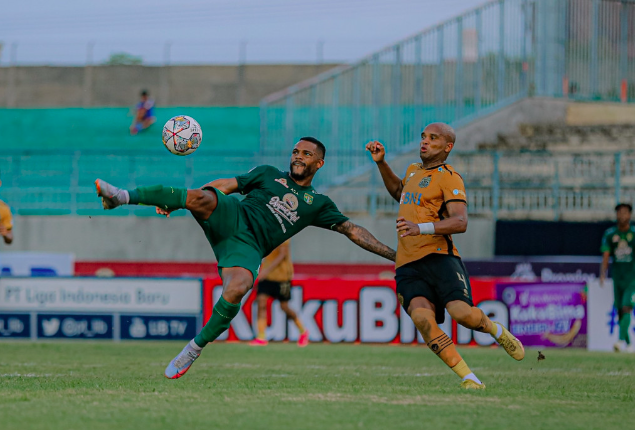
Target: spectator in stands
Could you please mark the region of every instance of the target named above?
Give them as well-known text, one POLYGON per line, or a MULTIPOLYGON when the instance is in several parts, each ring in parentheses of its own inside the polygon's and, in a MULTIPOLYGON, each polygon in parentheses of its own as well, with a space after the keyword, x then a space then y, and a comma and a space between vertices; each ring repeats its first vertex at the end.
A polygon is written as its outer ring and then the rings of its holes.
MULTIPOLYGON (((12 233, 13 224, 11 212, 9 206, 4 202, 0 199, 0 236, 2 236, 4 243, 8 245, 12 243, 13 239, 13 231, 12 233)), ((1 186, 1 180, 0 183, 1 186)))
POLYGON ((289 239, 271 252, 268 256, 263 259, 258 279, 257 292, 258 314, 258 332, 257 337, 249 344, 253 346, 265 346, 268 344, 265 333, 267 325, 267 304, 270 298, 278 299, 282 310, 284 311, 288 318, 294 321, 300 332, 298 340, 298 346, 303 347, 308 345, 309 341, 309 333, 304 327, 298 316, 289 306, 289 301, 291 297, 291 281, 293 277, 293 265, 291 260, 290 245, 289 239))
POLYGON ((130 133, 135 136, 140 131, 144 130, 151 126, 156 120, 153 110, 155 101, 149 98, 149 94, 147 90, 143 90, 140 94, 141 100, 136 106, 134 118, 133 122, 130 128, 130 133))

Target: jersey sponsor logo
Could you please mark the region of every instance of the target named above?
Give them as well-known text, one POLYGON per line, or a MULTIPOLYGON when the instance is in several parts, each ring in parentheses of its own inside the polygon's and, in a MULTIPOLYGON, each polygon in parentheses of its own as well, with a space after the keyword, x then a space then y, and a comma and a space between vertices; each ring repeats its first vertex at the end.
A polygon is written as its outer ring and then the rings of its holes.
POLYGON ((297 198, 294 194, 285 194, 282 199, 283 202, 288 206, 290 210, 295 210, 298 208, 299 202, 297 198))
POLYGON ((620 240, 614 252, 615 259, 619 262, 632 262, 632 253, 633 251, 626 240, 620 240))
POLYGON ((422 193, 415 193, 407 192, 402 194, 400 201, 400 204, 411 204, 420 205, 422 196, 422 193))
MULTIPOLYGON (((292 194, 286 194, 282 200, 277 196, 272 197, 267 205, 274 215, 278 216, 284 219, 292 225, 300 219, 296 211, 293 210, 286 201, 292 199, 287 199, 287 195, 295 199, 295 208, 297 208, 298 204, 297 198, 292 194)), ((281 225, 283 228, 283 232, 285 229, 281 221, 281 225)))
POLYGON ((312 196, 307 193, 305 193, 304 196, 304 200, 307 204, 311 205, 313 202, 313 196, 312 196))
POLYGON ((419 183, 419 187, 424 188, 428 187, 428 186, 430 183, 432 178, 430 177, 424 177, 419 183))
POLYGON ((289 188, 288 183, 287 185, 287 180, 284 178, 279 178, 274 180, 279 183, 285 187, 285 188, 289 188))
POLYGON ((612 242, 614 243, 618 243, 620 238, 619 239, 619 235, 614 235, 612 238, 612 242))
POLYGON ((465 196, 465 192, 462 192, 464 191, 458 189, 454 189, 452 193, 456 196, 460 195, 465 196))

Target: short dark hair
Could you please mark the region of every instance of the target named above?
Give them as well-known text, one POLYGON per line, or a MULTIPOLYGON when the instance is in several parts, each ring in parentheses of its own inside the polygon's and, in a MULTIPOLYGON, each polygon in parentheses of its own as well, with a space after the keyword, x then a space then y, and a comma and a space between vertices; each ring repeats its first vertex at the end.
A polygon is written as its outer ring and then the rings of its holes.
POLYGON ((631 204, 625 203, 620 203, 615 206, 615 210, 616 212, 620 209, 622 208, 626 208, 632 213, 633 208, 631 204))
POLYGON ((307 141, 312 143, 316 145, 321 153, 322 159, 326 158, 325 157, 326 150, 325 146, 322 142, 315 138, 313 137, 308 136, 300 138, 300 141, 307 141))
POLYGON ((145 89, 141 91, 140 95, 143 96, 148 96, 149 93, 147 89, 146 91, 145 89))

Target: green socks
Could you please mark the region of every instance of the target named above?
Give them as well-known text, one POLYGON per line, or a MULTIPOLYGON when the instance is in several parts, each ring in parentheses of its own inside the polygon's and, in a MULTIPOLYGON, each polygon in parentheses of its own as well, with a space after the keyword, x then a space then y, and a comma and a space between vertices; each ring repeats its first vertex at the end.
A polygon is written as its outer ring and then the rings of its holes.
POLYGON ((212 314, 209 320, 198 335, 194 338, 194 342, 200 347, 204 347, 208 343, 213 342, 219 335, 229 328, 231 320, 238 314, 241 306, 240 304, 232 304, 228 302, 221 296, 213 309, 212 314))
POLYGON ((159 185, 153 185, 155 186, 140 187, 129 191, 129 204, 139 204, 151 206, 156 206, 167 210, 172 209, 184 209, 186 205, 187 193, 187 189, 181 188, 170 187, 159 185))
POLYGON ((619 324, 619 338, 620 340, 624 340, 626 343, 630 345, 630 342, 628 330, 630 325, 631 317, 630 312, 628 313, 624 313, 620 319, 619 324))

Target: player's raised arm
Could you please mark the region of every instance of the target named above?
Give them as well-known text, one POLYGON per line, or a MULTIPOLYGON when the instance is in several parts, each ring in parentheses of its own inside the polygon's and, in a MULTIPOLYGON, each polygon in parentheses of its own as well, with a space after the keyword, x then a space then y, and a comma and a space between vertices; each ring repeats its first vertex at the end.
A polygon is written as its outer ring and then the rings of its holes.
POLYGON ((234 193, 238 191, 238 182, 236 178, 224 178, 220 179, 217 179, 206 184, 200 189, 203 189, 209 187, 215 188, 227 195, 234 193))
POLYGON ((385 160, 385 147, 379 141, 370 141, 366 146, 366 150, 370 152, 373 159, 376 163, 380 172, 383 181, 389 193, 395 200, 400 201, 401 193, 403 189, 403 182, 393 171, 385 160))
POLYGON ((366 229, 349 221, 344 222, 336 225, 333 229, 349 238, 354 243, 364 249, 373 253, 381 256, 391 261, 395 261, 396 255, 396 251, 379 241, 366 229))

